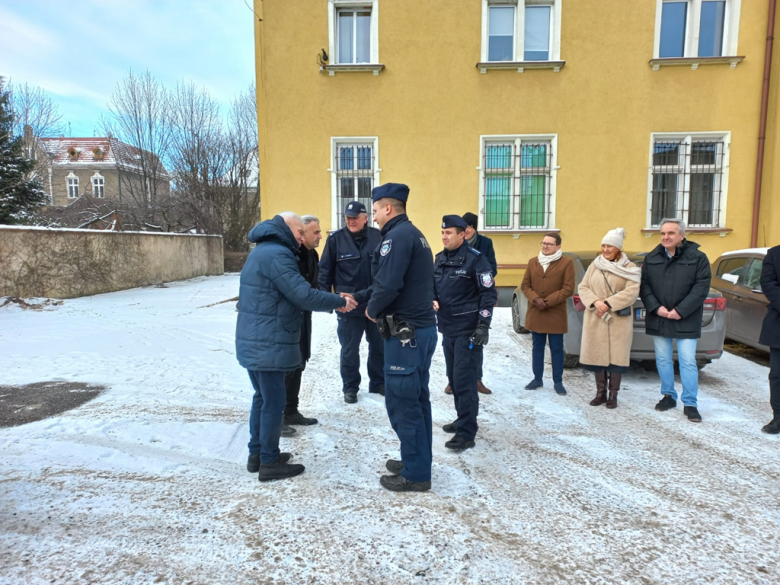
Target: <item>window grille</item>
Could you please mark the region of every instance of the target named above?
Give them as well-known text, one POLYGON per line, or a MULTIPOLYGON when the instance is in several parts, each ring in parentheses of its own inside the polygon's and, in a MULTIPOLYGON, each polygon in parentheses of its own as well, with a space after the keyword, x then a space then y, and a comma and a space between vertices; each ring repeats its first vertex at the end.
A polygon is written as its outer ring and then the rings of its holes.
POLYGON ((337 208, 335 229, 345 226, 344 217, 344 210, 348 202, 356 200, 366 205, 369 225, 372 225, 373 215, 371 193, 374 186, 375 160, 373 145, 368 144, 342 145, 337 145, 335 166, 336 170, 336 202, 337 208))

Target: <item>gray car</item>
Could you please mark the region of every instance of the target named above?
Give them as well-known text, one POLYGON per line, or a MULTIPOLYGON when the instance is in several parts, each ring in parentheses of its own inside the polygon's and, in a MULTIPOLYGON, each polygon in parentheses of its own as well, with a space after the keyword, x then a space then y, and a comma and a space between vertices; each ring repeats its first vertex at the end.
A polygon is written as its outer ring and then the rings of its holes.
POLYGON ((726 321, 726 337, 764 351, 769 351, 769 348, 758 343, 760 333, 768 302, 761 289, 760 281, 764 258, 769 248, 754 248, 727 252, 720 256, 712 265, 712 287, 721 292, 728 303, 725 313, 726 321))
MULTIPOLYGON (((726 300, 719 290, 711 289, 705 302, 702 323, 702 335, 697 345, 697 364, 701 367, 722 356, 726 322, 725 316, 726 300)), ((580 352, 584 306, 580 301, 579 295, 575 295, 567 301, 568 333, 564 334, 565 367, 572 368, 578 365, 580 352)), ((632 360, 649 361, 655 359, 652 337, 645 333, 645 308, 640 298, 632 307, 634 324, 632 348, 630 356, 632 360)), ((513 293, 512 306, 513 329, 518 333, 528 333, 524 326, 527 307, 527 300, 518 286, 513 293)), ((575 267, 576 290, 591 263, 601 252, 564 252, 564 255, 572 259, 575 267)), ((646 253, 626 253, 630 260, 641 266, 646 253)), ((673 358, 677 359, 676 347, 673 358)))

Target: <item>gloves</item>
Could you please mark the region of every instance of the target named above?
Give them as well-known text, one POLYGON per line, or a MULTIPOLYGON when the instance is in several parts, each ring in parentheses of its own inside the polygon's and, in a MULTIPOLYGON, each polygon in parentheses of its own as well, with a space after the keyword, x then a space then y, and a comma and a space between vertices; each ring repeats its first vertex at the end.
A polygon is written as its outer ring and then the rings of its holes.
POLYGON ((470 339, 471 343, 476 346, 482 346, 487 345, 489 337, 489 330, 490 328, 487 322, 480 322, 477 327, 474 333, 470 339))
POLYGON ((537 310, 542 311, 546 310, 548 307, 544 299, 540 297, 536 297, 533 301, 534 304, 537 310))

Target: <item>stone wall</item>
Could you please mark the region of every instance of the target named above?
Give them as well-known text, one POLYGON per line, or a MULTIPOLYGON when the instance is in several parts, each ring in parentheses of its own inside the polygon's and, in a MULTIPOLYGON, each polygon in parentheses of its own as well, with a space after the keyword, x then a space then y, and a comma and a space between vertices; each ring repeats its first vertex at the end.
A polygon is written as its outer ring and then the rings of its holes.
POLYGON ((188 235, 139 232, 106 232, 95 230, 55 229, 14 226, 0 226, 0 296, 71 298, 202 276, 223 274, 223 249, 221 236, 188 235))

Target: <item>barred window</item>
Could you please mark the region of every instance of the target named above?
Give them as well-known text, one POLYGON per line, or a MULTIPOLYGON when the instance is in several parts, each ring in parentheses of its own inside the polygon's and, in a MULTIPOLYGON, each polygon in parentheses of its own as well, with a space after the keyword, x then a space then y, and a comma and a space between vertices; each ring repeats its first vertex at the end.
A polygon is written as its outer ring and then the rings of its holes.
POLYGON ((685 136, 677 139, 654 140, 651 167, 650 227, 657 227, 662 218, 673 217, 682 219, 690 227, 720 227, 724 225, 722 214, 725 200, 724 168, 728 145, 723 136, 703 138, 685 136))
POLYGON ((552 227, 553 165, 553 141, 528 137, 497 141, 488 141, 484 143, 481 211, 482 227, 486 229, 505 229, 510 230, 533 229, 548 229, 552 227))
POLYGON ((335 149, 336 156, 335 163, 336 194, 335 199, 335 215, 334 230, 345 226, 343 213, 347 202, 357 200, 364 204, 367 210, 369 226, 372 224, 373 216, 371 194, 375 181, 375 145, 371 143, 353 144, 338 143, 335 149))

